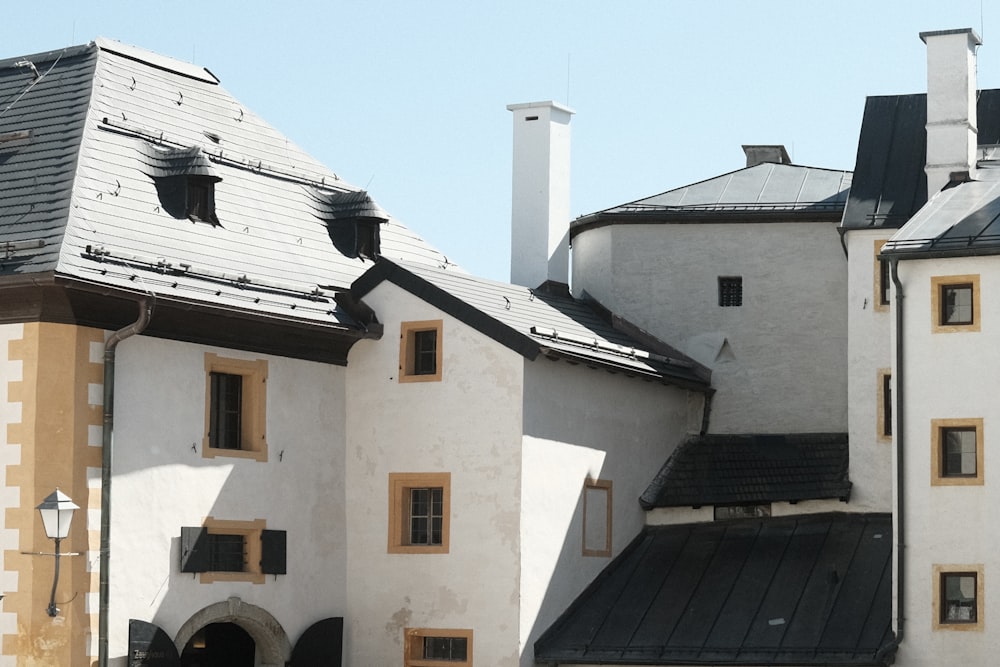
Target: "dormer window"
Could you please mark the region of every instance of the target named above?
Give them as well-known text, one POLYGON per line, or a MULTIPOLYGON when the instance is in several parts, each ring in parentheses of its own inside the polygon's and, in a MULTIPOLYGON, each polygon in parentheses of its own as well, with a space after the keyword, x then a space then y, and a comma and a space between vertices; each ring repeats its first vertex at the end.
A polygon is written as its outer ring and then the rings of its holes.
POLYGON ((221 181, 207 157, 198 147, 179 149, 167 149, 143 143, 142 150, 147 174, 153 179, 162 210, 175 218, 220 225, 215 208, 215 184, 221 181))
POLYGON ((370 197, 367 192, 361 191, 336 192, 314 191, 311 196, 315 216, 325 222, 330 239, 336 249, 346 257, 374 260, 380 256, 380 226, 390 220, 388 216, 370 197))
POLYGON ((186 216, 195 221, 207 222, 218 225, 218 219, 215 214, 214 187, 215 182, 212 178, 189 176, 186 179, 187 188, 186 195, 186 216))

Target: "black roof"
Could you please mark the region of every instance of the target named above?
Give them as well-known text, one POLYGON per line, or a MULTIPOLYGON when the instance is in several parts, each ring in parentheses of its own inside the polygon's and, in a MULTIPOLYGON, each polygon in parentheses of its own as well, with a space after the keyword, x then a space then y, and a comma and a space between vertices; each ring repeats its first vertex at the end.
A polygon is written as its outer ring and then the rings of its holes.
POLYGON ((889 514, 829 514, 648 527, 535 643, 535 660, 547 663, 645 665, 884 665, 876 656, 891 639, 892 520, 889 514))
POLYGON ((849 497, 851 486, 848 476, 849 448, 847 434, 790 434, 786 435, 707 435, 690 438, 676 449, 640 498, 643 508, 679 506, 692 506, 838 498, 844 500, 849 497))
MULTIPOLYGON (((928 196, 924 168, 926 160, 926 94, 871 96, 866 101, 860 134, 853 182, 842 222, 843 228, 900 227, 927 202, 928 196)), ((978 143, 984 145, 1000 143, 1000 89, 980 90, 977 105, 978 143)))

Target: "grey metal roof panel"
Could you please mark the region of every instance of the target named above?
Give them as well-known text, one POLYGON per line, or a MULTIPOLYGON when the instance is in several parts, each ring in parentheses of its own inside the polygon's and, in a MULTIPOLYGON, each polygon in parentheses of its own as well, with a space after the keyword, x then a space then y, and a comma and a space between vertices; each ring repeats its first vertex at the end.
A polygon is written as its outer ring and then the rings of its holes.
POLYGON ((904 257, 913 255, 920 256, 930 253, 961 255, 1000 251, 1000 168, 980 168, 977 172, 979 180, 957 184, 940 191, 900 229, 890 239, 883 248, 883 254, 904 257))
MULTIPOLYGON (((0 119, 0 130, 18 130, 30 119, 35 133, 26 148, 6 152, 0 144, 0 242, 46 235, 42 252, 21 253, 21 262, 6 262, 0 274, 55 270, 59 275, 135 291, 154 291, 162 298, 200 303, 281 318, 336 324, 350 321, 333 303, 334 291, 345 290, 372 262, 344 256, 334 247, 326 220, 316 214, 315 193, 356 190, 244 107, 220 86, 212 72, 133 47, 99 39, 96 44, 35 58, 41 72, 50 61, 57 64, 0 119), (167 213, 155 180, 176 172, 222 179, 214 186, 218 225, 196 222, 167 213)), ((381 255, 418 264, 447 265, 444 255, 392 218, 380 226, 381 255)), ((0 101, 22 92, 32 73, 0 60, 0 101)))
POLYGON ((783 164, 763 163, 602 211, 606 214, 623 213, 655 213, 693 211, 797 211, 809 210, 824 211, 840 211, 846 202, 852 178, 851 172, 783 164))
MULTIPOLYGON (((853 185, 842 222, 843 228, 900 227, 928 201, 925 168, 926 157, 926 94, 871 96, 866 101, 858 145, 853 185)), ((1000 89, 979 90, 977 105, 978 143, 984 145, 1000 143, 1000 89)))
POLYGON ((615 559, 535 644, 535 660, 555 663, 645 665, 761 665, 877 665, 876 654, 891 639, 891 516, 887 514, 823 514, 817 515, 654 527, 647 527, 621 555, 615 559))
POLYGON ((616 369, 624 373, 655 377, 671 382, 707 388, 709 372, 699 364, 665 345, 655 351, 635 338, 617 329, 586 302, 565 296, 475 277, 452 270, 409 264, 398 264, 381 259, 371 271, 353 284, 352 293, 359 300, 381 282, 387 279, 530 359, 534 359, 539 353, 616 369))
POLYGON ((788 434, 784 435, 706 435, 689 438, 674 451, 641 497, 640 502, 644 508, 736 504, 835 498, 847 500, 852 486, 848 476, 849 450, 847 434, 788 434))

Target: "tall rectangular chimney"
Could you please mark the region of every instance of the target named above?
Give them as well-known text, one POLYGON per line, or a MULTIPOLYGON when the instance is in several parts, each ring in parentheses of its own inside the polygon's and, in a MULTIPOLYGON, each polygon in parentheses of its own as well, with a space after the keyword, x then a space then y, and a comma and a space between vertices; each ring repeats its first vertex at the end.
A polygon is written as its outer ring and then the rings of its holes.
POLYGON ((570 217, 570 120, 574 111, 553 101, 507 105, 513 116, 513 149, 511 283, 534 288, 548 281, 568 284, 569 266, 568 238, 570 217))
POLYGON ((928 78, 926 140, 926 163, 925 168, 929 198, 941 190, 951 180, 952 174, 966 172, 975 179, 977 140, 976 93, 976 47, 981 44, 981 38, 970 28, 952 30, 921 32, 920 37, 927 46, 927 74, 928 78))

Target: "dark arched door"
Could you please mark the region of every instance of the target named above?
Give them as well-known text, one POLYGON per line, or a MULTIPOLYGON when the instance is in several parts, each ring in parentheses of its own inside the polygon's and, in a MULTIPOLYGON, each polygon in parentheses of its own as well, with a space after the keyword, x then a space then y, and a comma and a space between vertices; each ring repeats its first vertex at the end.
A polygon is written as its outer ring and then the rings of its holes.
POLYGON ((181 656, 181 667, 253 667, 255 662, 255 642, 247 632, 234 623, 211 623, 194 634, 185 647, 181 656))

